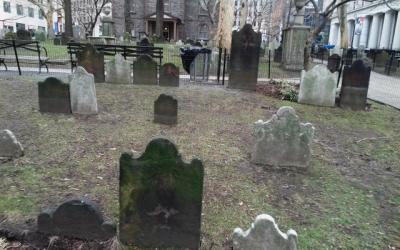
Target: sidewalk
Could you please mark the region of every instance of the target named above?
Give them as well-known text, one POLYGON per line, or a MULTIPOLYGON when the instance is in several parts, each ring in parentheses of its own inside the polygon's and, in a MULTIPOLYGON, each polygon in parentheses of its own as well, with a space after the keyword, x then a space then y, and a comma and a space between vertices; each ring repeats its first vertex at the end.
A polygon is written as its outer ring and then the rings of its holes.
POLYGON ((370 82, 368 94, 368 98, 394 107, 400 110, 400 79, 398 78, 388 76, 373 72, 371 72, 370 82))

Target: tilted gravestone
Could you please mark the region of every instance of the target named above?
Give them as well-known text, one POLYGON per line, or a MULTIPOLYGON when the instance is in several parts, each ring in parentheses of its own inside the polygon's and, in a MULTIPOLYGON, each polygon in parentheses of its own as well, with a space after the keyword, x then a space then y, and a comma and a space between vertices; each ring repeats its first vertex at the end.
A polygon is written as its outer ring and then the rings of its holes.
POLYGON ((5 158, 10 159, 17 158, 23 156, 24 153, 23 148, 21 144, 16 138, 14 134, 9 130, 3 130, 1 131, 0 132, 0 158, 5 158))
POLYGON ((163 65, 160 70, 160 74, 159 85, 162 86, 179 87, 179 67, 176 66, 172 63, 167 63, 163 65))
POLYGON ((298 101, 299 103, 315 105, 322 106, 328 106, 332 107, 335 106, 335 102, 337 83, 338 72, 332 73, 327 69, 325 65, 315 65, 311 70, 306 72, 303 70, 301 75, 301 79, 299 95, 298 101))
POLYGON ((256 33, 250 24, 246 24, 239 32, 234 31, 232 35, 232 41, 230 63, 230 67, 229 82, 228 87, 233 89, 254 90, 256 89, 258 74, 259 60, 261 41, 261 33, 256 33))
POLYGON ((39 82, 38 84, 39 100, 39 104, 40 112, 61 113, 72 113, 71 109, 70 94, 69 85, 54 77, 49 77, 43 82, 39 82))
POLYGON ((87 240, 106 240, 116 236, 116 226, 112 223, 108 221, 104 221, 103 217, 96 205, 84 199, 75 199, 63 203, 59 207, 54 210, 43 211, 38 217, 37 224, 38 222, 38 231, 44 233, 52 235, 69 237, 87 240))
POLYGON ((161 94, 155 102, 154 105, 154 122, 157 123, 169 125, 172 125, 177 123, 178 103, 176 99, 171 96, 163 94, 161 94))
POLYGON ((82 114, 89 115, 98 113, 98 108, 97 104, 96 91, 94 79, 94 76, 86 71, 82 66, 78 66, 74 73, 70 77, 70 86, 71 106, 72 112, 78 114, 82 114))
POLYGON ((340 68, 341 58, 338 54, 334 54, 330 56, 329 55, 328 60, 327 67, 330 71, 331 73, 338 72, 340 68))
POLYGON ((350 108, 354 110, 365 110, 367 102, 367 98, 370 78, 371 68, 366 66, 362 60, 358 60, 353 63, 351 67, 346 66, 343 71, 343 77, 340 98, 340 106, 350 108))
POLYGON ((260 165, 266 165, 275 167, 294 168, 304 168, 308 167, 311 155, 311 144, 314 133, 314 127, 309 123, 301 123, 295 111, 292 107, 281 107, 272 117, 271 119, 265 122, 260 120, 255 123, 254 134, 255 144, 252 151, 251 162, 260 165))
POLYGON ((138 58, 133 64, 133 84, 153 85, 157 85, 157 63, 153 60, 151 56, 147 55, 142 55, 138 57, 138 58))
POLYGON ((115 55, 114 59, 107 63, 106 66, 106 82, 109 83, 127 84, 131 84, 131 63, 127 60, 125 60, 123 56, 119 54, 115 55))
POLYGON ((257 217, 251 227, 251 228, 244 232, 242 229, 238 228, 235 229, 233 235, 233 249, 237 250, 297 250, 297 233, 293 229, 288 230, 286 234, 281 232, 274 220, 271 216, 266 214, 262 214, 257 217))
POLYGON ((95 79, 96 84, 97 83, 104 82, 105 80, 104 63, 104 54, 100 52, 98 52, 92 44, 86 44, 84 50, 77 53, 78 63, 78 65, 83 67, 87 72, 93 74, 95 79))
POLYGON ((183 162, 181 157, 175 145, 166 138, 155 138, 148 144, 145 151, 141 157, 135 158, 126 153, 122 154, 120 160, 120 204, 119 237, 122 243, 143 248, 182 248, 199 249, 203 185, 204 169, 201 160, 193 159, 190 164, 183 162))

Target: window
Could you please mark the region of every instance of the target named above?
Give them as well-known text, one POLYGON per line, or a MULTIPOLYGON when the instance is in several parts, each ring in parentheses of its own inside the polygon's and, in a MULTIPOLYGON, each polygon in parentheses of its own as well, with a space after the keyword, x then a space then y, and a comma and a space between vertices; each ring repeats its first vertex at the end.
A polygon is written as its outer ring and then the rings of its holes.
POLYGON ((199 34, 199 38, 204 40, 208 40, 209 32, 209 28, 207 24, 202 24, 200 27, 199 34))
POLYGON ((41 26, 38 26, 38 31, 46 33, 44 32, 46 32, 46 28, 41 26))
POLYGON ((28 15, 29 17, 34 18, 34 9, 32 7, 28 7, 28 15))
POLYGON ((11 9, 10 2, 5 1, 3 2, 3 6, 4 12, 6 12, 11 13, 11 9))
POLYGON ((40 9, 39 8, 38 15, 39 19, 43 19, 44 18, 43 11, 40 9))
POLYGON ((171 12, 171 8, 170 1, 168 0, 164 0, 164 12, 169 13, 171 12))
POLYGON ((16 7, 17 11, 17 15, 21 15, 20 16, 24 15, 23 10, 23 6, 21 4, 17 4, 16 7))
POLYGON ((20 23, 16 23, 16 27, 17 31, 20 30, 25 30, 25 24, 20 23))

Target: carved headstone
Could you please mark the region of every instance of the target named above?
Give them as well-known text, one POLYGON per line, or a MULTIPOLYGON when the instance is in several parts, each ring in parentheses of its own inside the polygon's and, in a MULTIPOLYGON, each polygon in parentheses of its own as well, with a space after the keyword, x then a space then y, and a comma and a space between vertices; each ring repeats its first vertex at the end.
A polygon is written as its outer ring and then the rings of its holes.
POLYGON ((94 80, 94 76, 86 71, 82 66, 78 66, 74 73, 71 75, 70 84, 71 108, 73 113, 90 115, 91 114, 97 114, 98 112, 95 83, 94 80))
POLYGON ((330 71, 331 73, 338 72, 340 68, 341 58, 338 54, 334 54, 330 56, 329 55, 328 60, 327 67, 330 71))
POLYGON ((303 70, 301 75, 301 79, 299 95, 299 103, 315 105, 322 106, 328 106, 332 107, 335 106, 335 102, 337 83, 337 78, 338 72, 332 73, 329 71, 325 65, 315 65, 311 70, 306 72, 303 70))
POLYGON ((343 71, 343 76, 341 92, 340 97, 340 107, 348 107, 354 110, 365 110, 367 101, 367 96, 368 92, 371 68, 366 66, 362 60, 356 60, 351 67, 346 66, 343 71))
POLYGON ((5 158, 10 159, 17 158, 23 156, 24 153, 23 148, 21 144, 16 138, 14 134, 9 130, 3 130, 1 131, 0 132, 0 158, 5 158))
POLYGON ((176 99, 171 96, 163 94, 161 94, 155 102, 154 105, 154 122, 157 123, 169 125, 172 125, 177 123, 178 103, 176 99))
POLYGON ((42 212, 38 217, 37 224, 38 222, 38 231, 47 234, 87 240, 106 240, 115 236, 116 234, 116 228, 113 223, 104 221, 103 217, 96 205, 95 205, 89 201, 81 199, 66 201, 56 209, 42 212))
POLYGON ((281 232, 274 220, 271 216, 266 214, 262 214, 257 217, 251 227, 251 228, 244 232, 242 229, 238 228, 235 229, 233 235, 233 249, 237 250, 297 250, 297 233, 293 229, 288 230, 286 234, 281 232))
POLYGON ((281 107, 271 119, 265 122, 260 120, 255 123, 254 134, 255 143, 251 159, 251 163, 276 167, 289 167, 306 168, 309 163, 311 155, 311 144, 314 133, 314 127, 309 123, 301 123, 295 111, 292 107, 281 107))
POLYGON ((261 41, 261 33, 256 33, 250 24, 246 24, 239 32, 234 31, 232 35, 232 43, 230 63, 230 69, 229 82, 228 87, 234 89, 255 90, 257 82, 258 74, 259 61, 261 41))
POLYGON ((96 84, 97 83, 104 82, 105 80, 104 65, 104 54, 100 52, 98 52, 92 44, 86 44, 86 45, 83 51, 79 52, 77 55, 78 61, 78 65, 83 67, 89 73, 93 74, 95 79, 96 84))
POLYGON ((72 113, 71 109, 70 94, 69 85, 64 83, 60 80, 53 77, 49 77, 43 82, 39 82, 38 84, 39 100, 39 104, 40 112, 61 113, 72 113))
POLYGON ((132 83, 131 78, 131 63, 127 60, 125 60, 123 56, 119 54, 115 55, 114 59, 107 63, 106 66, 106 71, 107 73, 106 78, 106 82, 109 83, 130 84, 132 83))
POLYGON ((122 154, 120 161, 120 206, 119 237, 122 243, 143 248, 183 248, 198 249, 200 241, 201 214, 204 170, 201 160, 193 159, 190 164, 183 162, 181 156, 173 143, 163 138, 158 138, 151 141, 147 146, 145 151, 141 157, 134 159, 129 153, 122 154))
POLYGON ((153 85, 157 85, 157 63, 153 60, 151 56, 147 55, 142 55, 138 57, 138 59, 134 62, 133 67, 133 83, 136 84, 153 85))
POLYGON ((160 70, 160 75, 159 84, 160 86, 164 86, 179 87, 179 67, 178 67, 171 63, 167 63, 163 65, 160 70))

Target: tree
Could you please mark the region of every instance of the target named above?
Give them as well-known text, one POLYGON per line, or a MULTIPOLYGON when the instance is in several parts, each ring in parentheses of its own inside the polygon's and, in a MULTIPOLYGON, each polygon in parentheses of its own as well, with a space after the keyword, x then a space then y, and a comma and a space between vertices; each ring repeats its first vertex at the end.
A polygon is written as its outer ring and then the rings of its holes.
MULTIPOLYGON (((107 4, 111 3, 111 0, 88 0, 86 4, 83 5, 77 4, 79 2, 75 2, 73 6, 72 7, 72 14, 76 19, 79 25, 83 27, 85 30, 86 34, 92 36, 93 34, 94 29, 104 8, 107 4)), ((63 0, 66 1, 71 1, 69 0, 63 0)))
POLYGON ((55 10, 54 3, 55 5, 55 1, 53 0, 40 1, 38 0, 29 0, 27 1, 38 7, 40 12, 41 12, 46 20, 47 24, 47 34, 49 38, 54 38, 53 21, 53 14, 55 10))
POLYGON ((156 7, 156 34, 157 38, 161 40, 163 37, 163 27, 164 9, 164 1, 162 0, 157 0, 156 7))

